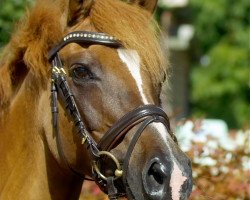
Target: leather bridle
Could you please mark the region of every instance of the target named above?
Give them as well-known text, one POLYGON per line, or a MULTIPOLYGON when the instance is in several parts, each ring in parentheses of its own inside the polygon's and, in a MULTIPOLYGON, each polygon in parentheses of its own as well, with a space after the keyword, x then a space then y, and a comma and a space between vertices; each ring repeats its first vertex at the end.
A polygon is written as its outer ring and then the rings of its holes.
POLYGON ((137 142, 144 129, 150 124, 154 122, 159 122, 165 125, 175 142, 176 140, 170 129, 169 120, 165 112, 160 108, 154 105, 143 105, 128 113, 115 123, 104 135, 97 145, 96 141, 91 136, 82 119, 73 95, 67 81, 67 76, 62 62, 59 56, 59 51, 68 44, 75 43, 87 45, 98 44, 115 48, 122 47, 121 42, 112 36, 102 33, 79 31, 68 33, 54 48, 52 48, 49 53, 49 60, 52 64, 51 99, 51 107, 54 130, 58 131, 58 94, 64 105, 64 106, 75 125, 78 134, 81 139, 83 145, 85 145, 89 153, 89 155, 92 160, 93 174, 93 178, 100 187, 108 194, 110 199, 117 199, 118 196, 122 196, 126 194, 129 194, 131 198, 134 198, 129 187, 129 184, 127 180, 127 175, 130 157, 137 142), (118 145, 129 131, 137 125, 140 125, 132 138, 124 158, 122 161, 118 160, 110 151, 118 145), (102 165, 107 159, 113 161, 116 167, 112 175, 104 175, 101 169, 102 165))

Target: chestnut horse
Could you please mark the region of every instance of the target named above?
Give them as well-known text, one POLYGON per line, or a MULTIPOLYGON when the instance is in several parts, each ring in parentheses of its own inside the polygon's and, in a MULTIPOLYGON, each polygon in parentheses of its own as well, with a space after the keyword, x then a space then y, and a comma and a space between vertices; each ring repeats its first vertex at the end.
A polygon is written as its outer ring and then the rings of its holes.
POLYGON ((170 128, 168 119, 161 107, 160 94, 162 81, 168 76, 151 13, 155 7, 157 0, 134 0, 129 1, 109 0, 38 0, 20 23, 3 53, 0 70, 0 200, 47 200, 78 199, 84 179, 93 179, 111 199, 125 198, 138 200, 151 199, 188 199, 192 188, 192 174, 190 161, 179 148, 170 128))

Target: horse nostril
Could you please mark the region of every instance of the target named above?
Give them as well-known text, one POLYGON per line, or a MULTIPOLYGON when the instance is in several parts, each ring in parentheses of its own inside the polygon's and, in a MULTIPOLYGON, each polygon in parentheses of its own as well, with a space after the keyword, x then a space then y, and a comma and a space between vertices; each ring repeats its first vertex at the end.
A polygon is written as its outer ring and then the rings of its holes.
POLYGON ((168 168, 165 167, 170 165, 170 163, 164 162, 164 164, 157 158, 155 158, 148 163, 147 163, 144 169, 142 174, 143 176, 143 184, 145 191, 148 196, 147 198, 151 199, 152 200, 157 200, 162 199, 163 195, 164 197, 167 191, 168 193, 168 188, 165 186, 169 185, 170 177, 170 172, 168 168))
POLYGON ((153 178, 149 178, 152 180, 153 180, 160 185, 162 185, 164 182, 165 176, 166 178, 166 173, 164 171, 163 167, 160 163, 154 162, 150 167, 148 172, 148 176, 153 178))
POLYGON ((162 199, 162 197, 166 196, 166 193, 169 193, 167 185, 169 185, 170 179, 170 168, 165 167, 167 166, 171 166, 171 163, 165 160, 164 165, 163 162, 158 158, 154 158, 149 162, 147 163, 144 169, 142 174, 143 176, 143 183, 144 189, 147 195, 147 199, 156 200, 162 199))

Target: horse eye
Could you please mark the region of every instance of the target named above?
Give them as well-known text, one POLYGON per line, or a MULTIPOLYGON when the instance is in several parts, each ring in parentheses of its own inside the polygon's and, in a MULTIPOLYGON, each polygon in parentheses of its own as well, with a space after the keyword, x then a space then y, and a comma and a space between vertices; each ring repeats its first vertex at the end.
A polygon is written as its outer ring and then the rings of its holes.
POLYGON ((72 78, 77 81, 86 81, 90 79, 94 79, 94 77, 93 73, 88 69, 89 68, 85 66, 80 64, 76 64, 72 66, 71 74, 72 78))

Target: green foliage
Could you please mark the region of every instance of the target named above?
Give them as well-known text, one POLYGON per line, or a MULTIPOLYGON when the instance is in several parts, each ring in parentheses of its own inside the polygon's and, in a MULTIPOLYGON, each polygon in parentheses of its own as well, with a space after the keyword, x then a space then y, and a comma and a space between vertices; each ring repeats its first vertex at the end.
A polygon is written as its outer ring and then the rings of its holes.
POLYGON ((192 0, 191 3, 194 13, 194 22, 196 33, 196 47, 202 60, 207 62, 200 62, 193 67, 191 78, 192 89, 191 100, 193 113, 198 116, 202 115, 208 117, 224 119, 232 129, 249 124, 250 110, 250 86, 249 77, 250 73, 249 58, 249 44, 250 30, 249 21, 250 5, 248 0, 240 0, 236 1, 224 0, 214 1, 206 0, 202 1, 198 0, 192 0))
POLYGON ((1 0, 0 3, 0 47, 1 47, 8 42, 16 21, 22 16, 24 12, 26 7, 33 1, 31 0, 1 0))

